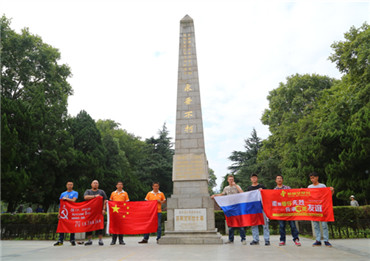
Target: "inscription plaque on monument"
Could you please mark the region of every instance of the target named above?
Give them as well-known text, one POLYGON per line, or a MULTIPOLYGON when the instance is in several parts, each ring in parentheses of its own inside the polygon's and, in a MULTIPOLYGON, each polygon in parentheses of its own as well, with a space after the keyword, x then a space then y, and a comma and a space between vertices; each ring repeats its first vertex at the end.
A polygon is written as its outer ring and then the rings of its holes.
POLYGON ((173 162, 173 180, 178 180, 201 179, 208 179, 207 166, 207 162, 204 154, 198 154, 200 155, 192 154, 185 154, 181 155, 175 155, 173 162))
POLYGON ((195 231, 197 230, 202 231, 206 231, 207 230, 206 215, 206 209, 204 208, 202 209, 175 209, 174 215, 175 217, 175 231, 195 231))

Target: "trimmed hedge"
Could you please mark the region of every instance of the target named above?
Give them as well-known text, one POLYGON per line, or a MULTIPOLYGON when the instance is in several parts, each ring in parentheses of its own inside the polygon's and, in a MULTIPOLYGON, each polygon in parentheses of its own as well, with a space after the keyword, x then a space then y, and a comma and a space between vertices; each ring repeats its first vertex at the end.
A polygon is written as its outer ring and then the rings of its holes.
POLYGON ((24 213, 17 214, 13 214, 3 213, 5 214, 1 214, 1 221, 2 225, 11 224, 58 224, 58 219, 57 217, 58 213, 32 213, 28 214, 24 213))
POLYGON ((329 227, 330 233, 332 238, 344 238, 359 237, 363 237, 367 238, 370 233, 370 204, 365 206, 356 207, 346 206, 337 206, 333 208, 334 210, 335 222, 330 222, 329 227))
MULTIPOLYGON (((6 213, 1 215, 1 238, 4 239, 16 238, 23 239, 54 239, 58 236, 55 231, 58 223, 57 214, 59 213, 42 213, 20 214, 10 214, 6 213)), ((330 238, 346 238, 367 237, 370 233, 370 205, 366 206, 355 207, 347 206, 338 206, 334 207, 335 222, 329 222, 330 238)), ((223 211, 215 211, 215 220, 216 226, 221 234, 225 234, 225 219, 223 211)), ((274 220, 270 220, 270 234, 279 234, 278 222, 274 220)), ((303 226, 299 229, 301 234, 308 234, 312 233, 310 226, 310 222, 302 222, 303 226)), ((166 212, 162 212, 162 231, 164 231, 164 222, 167 218, 166 212)), ((247 229, 247 234, 250 234, 250 229, 247 229)), ((289 230, 289 226, 287 226, 287 230, 289 230)))

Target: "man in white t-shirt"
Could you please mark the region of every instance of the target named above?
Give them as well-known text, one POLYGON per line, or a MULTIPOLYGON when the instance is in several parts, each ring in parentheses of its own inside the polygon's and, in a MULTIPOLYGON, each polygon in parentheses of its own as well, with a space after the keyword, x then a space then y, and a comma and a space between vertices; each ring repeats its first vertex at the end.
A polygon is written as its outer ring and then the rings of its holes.
MULTIPOLYGON (((217 196, 231 195, 232 194, 243 193, 243 191, 240 187, 240 186, 235 183, 233 175, 228 175, 228 176, 227 180, 229 184, 230 185, 225 187, 222 193, 216 194, 211 196, 212 199, 217 196)), ((239 229, 240 233, 241 241, 243 245, 246 245, 246 238, 245 229, 244 227, 240 227, 239 229)), ((233 243, 234 241, 234 231, 235 227, 229 227, 229 240, 225 243, 228 244, 233 243)))
MULTIPOLYGON (((316 236, 316 240, 313 246, 321 246, 321 238, 320 223, 322 224, 323 232, 323 237, 325 246, 330 247, 332 247, 328 240, 329 240, 329 233, 328 229, 327 222, 325 222, 313 221, 314 228, 316 236)), ((326 186, 327 185, 318 182, 319 178, 319 176, 316 172, 312 172, 309 176, 312 183, 312 184, 307 187, 310 188, 325 188, 326 186)), ((334 188, 330 187, 332 194, 334 193, 334 188)))
POLYGON ((355 201, 355 196, 353 195, 352 194, 350 198, 351 200, 350 205, 354 207, 358 207, 359 205, 358 201, 356 199, 355 201))

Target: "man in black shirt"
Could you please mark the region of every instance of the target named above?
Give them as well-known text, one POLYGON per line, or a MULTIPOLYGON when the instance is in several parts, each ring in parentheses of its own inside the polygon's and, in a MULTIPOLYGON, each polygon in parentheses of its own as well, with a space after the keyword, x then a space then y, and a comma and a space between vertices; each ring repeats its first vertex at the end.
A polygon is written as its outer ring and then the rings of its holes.
MULTIPOLYGON (((84 199, 86 200, 90 200, 98 196, 102 196, 103 198, 103 205, 102 214, 104 215, 106 211, 106 203, 108 198, 107 198, 106 194, 103 190, 99 189, 98 190, 99 184, 100 183, 96 180, 93 180, 91 184, 91 189, 87 189, 84 194, 84 199)), ((99 245, 102 246, 104 245, 102 238, 103 238, 103 229, 95 231, 97 232, 95 233, 98 234, 99 240, 99 245)), ((92 245, 92 232, 94 231, 88 231, 90 232, 86 232, 87 238, 88 236, 88 242, 85 243, 85 246, 90 245, 92 245)))
MULTIPOLYGON (((250 186, 246 189, 247 191, 258 190, 266 189, 267 188, 263 185, 258 183, 258 175, 254 173, 251 175, 251 179, 252 185, 250 186)), ((269 221, 264 212, 263 214, 265 223, 263 226, 263 231, 264 235, 265 245, 268 246, 270 245, 269 230, 269 221)), ((254 241, 250 242, 250 245, 259 245, 259 235, 258 226, 252 226, 251 228, 252 232, 253 240, 254 241)))

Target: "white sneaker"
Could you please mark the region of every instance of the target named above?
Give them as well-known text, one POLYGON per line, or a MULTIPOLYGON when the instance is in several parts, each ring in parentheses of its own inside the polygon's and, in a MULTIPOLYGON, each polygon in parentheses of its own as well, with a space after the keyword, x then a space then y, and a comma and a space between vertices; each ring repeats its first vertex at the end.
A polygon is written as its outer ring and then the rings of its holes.
POLYGON ((226 244, 233 244, 234 242, 229 240, 224 243, 226 244))
POLYGON ((246 245, 246 240, 242 240, 241 243, 242 241, 242 245, 246 245))

